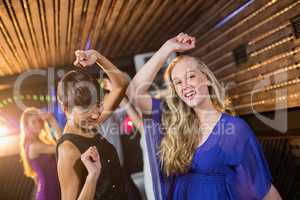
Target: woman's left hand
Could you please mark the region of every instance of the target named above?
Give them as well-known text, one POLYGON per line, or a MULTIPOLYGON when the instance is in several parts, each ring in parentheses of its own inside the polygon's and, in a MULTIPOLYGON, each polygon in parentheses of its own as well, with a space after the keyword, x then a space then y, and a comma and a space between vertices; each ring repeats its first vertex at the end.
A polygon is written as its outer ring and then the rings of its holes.
POLYGON ((92 65, 96 63, 97 59, 100 55, 96 50, 77 50, 75 51, 76 59, 73 64, 76 66, 80 65, 84 67, 92 65))

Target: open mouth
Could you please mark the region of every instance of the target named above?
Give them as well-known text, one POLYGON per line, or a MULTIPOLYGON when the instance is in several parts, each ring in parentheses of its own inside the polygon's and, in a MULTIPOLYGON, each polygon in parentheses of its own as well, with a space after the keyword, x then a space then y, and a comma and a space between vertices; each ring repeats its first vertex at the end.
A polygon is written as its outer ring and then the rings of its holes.
POLYGON ((186 93, 185 92, 184 97, 190 100, 191 101, 194 97, 196 93, 195 91, 190 91, 186 93))

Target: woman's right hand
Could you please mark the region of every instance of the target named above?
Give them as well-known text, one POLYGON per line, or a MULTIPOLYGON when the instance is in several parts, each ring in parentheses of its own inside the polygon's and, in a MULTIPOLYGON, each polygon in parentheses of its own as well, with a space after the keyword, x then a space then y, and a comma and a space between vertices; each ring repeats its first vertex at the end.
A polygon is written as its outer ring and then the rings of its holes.
POLYGON ((73 64, 76 66, 81 66, 83 67, 90 66, 96 63, 97 59, 98 58, 102 55, 101 54, 95 50, 76 50, 75 53, 76 59, 73 64))
POLYGON ((169 51, 174 52, 182 52, 190 50, 195 48, 196 38, 184 33, 180 33, 175 37, 172 38, 165 42, 166 43, 162 46, 168 49, 169 51))
POLYGON ((89 175, 92 176, 97 177, 97 179, 100 175, 102 166, 101 167, 100 157, 96 147, 94 146, 92 146, 81 155, 81 159, 88 172, 89 175))

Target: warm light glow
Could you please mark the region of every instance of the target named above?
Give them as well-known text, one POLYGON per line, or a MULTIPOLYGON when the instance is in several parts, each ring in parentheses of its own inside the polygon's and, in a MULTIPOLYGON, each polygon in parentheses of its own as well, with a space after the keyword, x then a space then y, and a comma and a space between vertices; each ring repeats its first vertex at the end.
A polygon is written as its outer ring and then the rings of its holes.
POLYGON ((10 134, 9 133, 9 129, 4 125, 0 125, 0 137, 3 136, 10 134))
POLYGON ((7 122, 5 118, 1 117, 0 118, 0 137, 3 136, 5 136, 9 134, 9 128, 7 126, 7 122))

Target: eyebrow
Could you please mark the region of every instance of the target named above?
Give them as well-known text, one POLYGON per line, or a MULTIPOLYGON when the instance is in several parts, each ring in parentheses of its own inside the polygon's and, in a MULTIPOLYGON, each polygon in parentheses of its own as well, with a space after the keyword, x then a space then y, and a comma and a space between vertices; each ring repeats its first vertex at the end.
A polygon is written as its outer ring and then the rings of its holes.
POLYGON ((185 73, 187 73, 196 72, 194 70, 190 70, 185 73))
MULTIPOLYGON (((186 71, 186 75, 188 73, 196 72, 193 70, 189 70, 191 71, 186 71)), ((172 77, 173 80, 180 79, 177 77, 172 77)))

